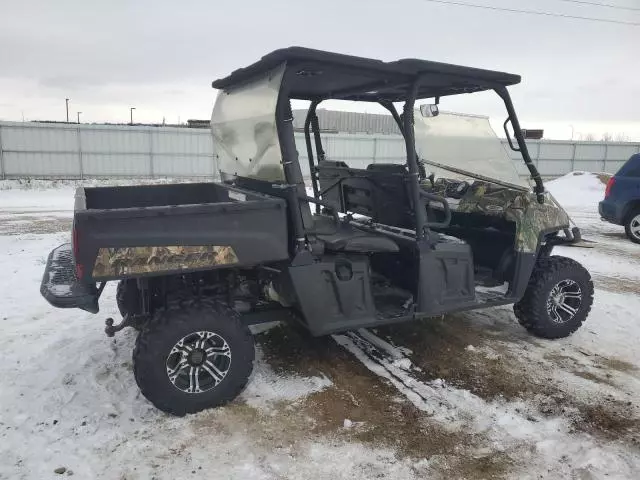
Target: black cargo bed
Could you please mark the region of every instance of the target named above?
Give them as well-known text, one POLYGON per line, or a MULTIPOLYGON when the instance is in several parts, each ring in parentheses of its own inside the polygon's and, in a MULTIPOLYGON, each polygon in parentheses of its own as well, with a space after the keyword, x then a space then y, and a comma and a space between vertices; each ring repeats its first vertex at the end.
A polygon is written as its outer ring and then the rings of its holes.
POLYGON ((285 200, 217 183, 183 184, 86 188, 80 188, 76 193, 74 228, 76 242, 76 261, 84 273, 82 281, 101 281, 132 277, 162 275, 231 266, 243 267, 289 259, 286 206, 285 200))

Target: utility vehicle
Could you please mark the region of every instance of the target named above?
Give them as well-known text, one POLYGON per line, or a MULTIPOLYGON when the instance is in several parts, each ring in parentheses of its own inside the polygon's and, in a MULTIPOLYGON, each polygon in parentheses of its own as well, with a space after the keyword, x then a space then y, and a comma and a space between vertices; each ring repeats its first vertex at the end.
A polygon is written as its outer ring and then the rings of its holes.
POLYGON ((516 319, 533 334, 547 338, 565 337, 580 327, 592 306, 593 288, 589 273, 573 259, 551 256, 554 245, 580 245, 580 232, 549 193, 530 158, 507 87, 521 81, 517 75, 415 59, 388 62, 297 47, 273 51, 255 63, 212 83, 219 92, 212 115, 211 125, 221 182, 211 183, 77 189, 72 241, 50 252, 40 291, 53 306, 80 308, 97 314, 99 298, 107 281, 119 281, 116 301, 124 319, 117 325, 107 319, 108 336, 129 325, 139 331, 133 355, 135 378, 143 394, 159 409, 179 415, 219 405, 234 399, 247 383, 254 361, 254 343, 248 325, 266 321, 293 319, 315 336, 430 317, 461 311, 514 303, 516 319), (390 112, 404 141, 406 161, 353 168, 326 155, 316 110, 320 102, 331 99, 378 103, 390 112), (454 117, 440 114, 437 105, 443 97, 490 90, 501 98, 515 137, 510 146, 520 152, 532 182, 522 180, 485 118, 461 117, 468 130, 449 124, 454 117), (308 194, 294 137, 291 100, 310 101, 303 127, 312 195, 308 194), (418 99, 435 99, 432 103, 416 107, 418 99))

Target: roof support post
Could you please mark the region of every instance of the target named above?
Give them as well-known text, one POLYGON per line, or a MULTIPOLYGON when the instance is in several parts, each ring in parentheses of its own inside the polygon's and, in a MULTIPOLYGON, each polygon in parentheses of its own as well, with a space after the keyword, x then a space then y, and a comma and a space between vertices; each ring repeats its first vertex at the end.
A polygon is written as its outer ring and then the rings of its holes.
MULTIPOLYGON (((309 165, 309 170, 315 199, 319 199, 319 188, 317 174, 315 167, 313 150, 311 142, 310 130, 310 126, 313 120, 314 126, 314 135, 316 135, 315 130, 318 124, 316 113, 316 108, 320 101, 313 101, 310 106, 304 124, 304 133, 308 159, 309 165)), ((316 139, 316 151, 318 155, 318 160, 320 161, 324 159, 324 153, 321 146, 318 149, 318 139, 316 139)), ((320 204, 315 205, 316 214, 320 214, 320 204)), ((319 139, 319 131, 317 134, 319 139)))
POLYGON ((415 143, 414 120, 414 107, 417 94, 421 81, 421 77, 417 77, 408 92, 403 111, 403 131, 406 149, 407 159, 407 163, 409 171, 409 189, 415 213, 416 229, 416 241, 419 242, 425 238, 426 230, 426 209, 423 204, 420 192, 419 177, 419 173, 415 143))
POLYGON ((536 185, 534 190, 537 195, 537 201, 540 203, 544 203, 544 196, 545 188, 541 177, 536 167, 529 154, 528 150, 516 112, 507 89, 503 86, 498 86, 493 90, 502 98, 508 113, 519 149, 532 178, 536 185))

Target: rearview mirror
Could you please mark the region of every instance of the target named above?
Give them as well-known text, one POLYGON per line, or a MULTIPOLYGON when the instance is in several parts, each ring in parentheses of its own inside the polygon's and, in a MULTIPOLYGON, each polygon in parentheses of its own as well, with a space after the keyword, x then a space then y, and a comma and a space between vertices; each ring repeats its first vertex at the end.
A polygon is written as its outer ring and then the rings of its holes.
POLYGON ((423 118, 424 117, 434 117, 438 116, 439 112, 439 109, 437 104, 424 104, 420 106, 420 112, 423 118))

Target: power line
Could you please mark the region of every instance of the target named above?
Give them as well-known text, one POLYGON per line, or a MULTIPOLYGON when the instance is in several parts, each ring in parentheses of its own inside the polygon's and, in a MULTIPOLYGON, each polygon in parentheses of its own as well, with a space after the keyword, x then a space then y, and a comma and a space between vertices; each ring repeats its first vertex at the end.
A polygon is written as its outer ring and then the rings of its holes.
POLYGON ((475 8, 499 11, 504 11, 514 13, 518 13, 553 17, 566 18, 580 20, 599 22, 618 24, 633 26, 640 26, 640 22, 629 22, 625 21, 581 16, 539 11, 514 9, 503 7, 499 7, 484 5, 460 2, 448 0, 422 0, 427 2, 451 5, 475 8))
POLYGON ((586 5, 593 6, 609 8, 616 9, 634 11, 640 11, 640 8, 618 5, 603 3, 593 2, 581 0, 557 0, 569 3, 586 5))

